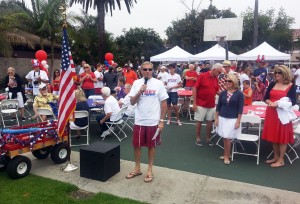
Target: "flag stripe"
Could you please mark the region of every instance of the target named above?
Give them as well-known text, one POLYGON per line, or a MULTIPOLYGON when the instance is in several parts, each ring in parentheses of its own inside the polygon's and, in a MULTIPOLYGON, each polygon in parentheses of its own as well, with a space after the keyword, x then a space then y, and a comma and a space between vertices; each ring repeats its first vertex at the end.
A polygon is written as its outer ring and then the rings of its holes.
POLYGON ((62 137, 66 126, 69 121, 70 117, 73 113, 75 109, 76 105, 75 93, 74 86, 73 77, 75 74, 75 68, 74 64, 70 50, 68 40, 68 36, 66 30, 64 26, 63 30, 62 55, 61 70, 60 93, 59 105, 58 122, 58 134, 62 137))

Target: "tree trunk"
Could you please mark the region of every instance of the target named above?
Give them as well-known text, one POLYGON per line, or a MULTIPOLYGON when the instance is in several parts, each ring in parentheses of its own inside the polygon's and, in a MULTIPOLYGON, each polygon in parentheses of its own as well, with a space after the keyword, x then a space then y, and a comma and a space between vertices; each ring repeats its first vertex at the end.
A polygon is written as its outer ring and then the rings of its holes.
POLYGON ((50 80, 50 76, 52 80, 53 75, 52 77, 53 71, 54 56, 54 41, 53 43, 54 39, 52 35, 51 40, 51 58, 50 65, 48 69, 49 76, 48 76, 50 80))
POLYGON ((98 53, 98 60, 103 63, 104 62, 104 58, 105 50, 104 52, 105 36, 105 14, 104 5, 105 1, 103 0, 98 0, 97 2, 96 0, 97 8, 97 12, 98 18, 97 16, 98 34, 98 40, 99 44, 98 53))
POLYGON ((256 47, 257 47, 258 39, 258 0, 255 0, 254 16, 253 31, 253 47, 252 49, 256 47))

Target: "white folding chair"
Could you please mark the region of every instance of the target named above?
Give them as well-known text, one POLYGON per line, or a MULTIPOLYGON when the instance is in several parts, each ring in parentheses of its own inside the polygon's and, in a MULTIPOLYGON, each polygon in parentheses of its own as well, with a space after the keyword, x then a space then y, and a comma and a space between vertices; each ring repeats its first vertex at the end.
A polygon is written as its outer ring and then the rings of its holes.
POLYGON ((43 115, 47 116, 47 119, 57 120, 57 119, 52 110, 47 108, 37 108, 37 112, 39 115, 39 120, 42 122, 43 121, 42 116, 43 115))
POLYGON ((252 104, 253 105, 266 106, 268 105, 263 101, 253 101, 252 104))
POLYGON ((89 145, 89 115, 88 111, 80 110, 82 111, 74 111, 74 116, 75 120, 79 118, 87 118, 88 124, 86 126, 82 127, 76 126, 76 125, 74 126, 70 124, 70 132, 69 130, 70 138, 70 142, 71 146, 76 146, 89 145), (81 130, 85 130, 86 132, 86 134, 80 134, 80 137, 86 137, 86 141, 85 143, 77 144, 72 144, 71 140, 73 139, 71 138, 77 137, 76 135, 72 135, 72 130, 80 131, 81 130))
POLYGON ((191 97, 193 96, 189 97, 189 102, 188 111, 188 115, 191 121, 194 121, 194 119, 192 118, 194 115, 193 111, 192 113, 193 109, 192 111, 193 105, 193 97, 191 97))
POLYGON ((19 103, 17 99, 9 99, 1 101, 0 108, 1 106, 1 115, 2 123, 4 128, 12 125, 6 125, 5 122, 12 121, 12 122, 14 121, 17 123, 13 125, 18 125, 19 125, 18 114, 18 107, 19 103))
MULTIPOLYGON (((287 150, 285 154, 291 165, 296 159, 299 159, 299 157, 295 149, 300 143, 300 120, 299 118, 293 121, 293 128, 295 143, 293 145, 289 144, 287 144, 287 148, 288 152, 287 150), (289 153, 292 151, 294 153, 295 157, 294 158, 290 157, 293 156, 289 153)), ((274 152, 273 150, 267 157, 268 160, 270 157, 274 152)))
POLYGON ((243 114, 241 118, 241 127, 243 123, 245 123, 249 124, 249 123, 258 125, 258 134, 252 134, 244 133, 240 132, 240 133, 236 139, 234 141, 232 149, 232 160, 233 162, 234 154, 239 154, 253 156, 257 157, 257 164, 259 164, 260 143, 261 127, 261 119, 259 116, 247 114, 243 114), (256 153, 253 154, 244 152, 239 152, 237 148, 236 147, 236 141, 244 142, 253 142, 256 146, 256 153))
POLYGON ((30 114, 29 106, 28 102, 30 102, 30 98, 29 100, 28 98, 24 104, 24 113, 27 115, 24 117, 31 117, 31 112, 30 114))
MULTIPOLYGON (((125 125, 124 124, 123 116, 127 108, 128 107, 122 107, 117 116, 117 118, 121 118, 120 119, 115 121, 105 122, 105 123, 108 128, 109 132, 114 134, 118 139, 120 142, 127 137, 127 136, 123 129, 125 125), (121 139, 118 135, 122 132, 124 135, 123 139, 122 137, 121 139), (119 132, 117 134, 117 130, 118 128, 119 132)), ((104 140, 106 136, 104 136, 102 140, 104 140)))

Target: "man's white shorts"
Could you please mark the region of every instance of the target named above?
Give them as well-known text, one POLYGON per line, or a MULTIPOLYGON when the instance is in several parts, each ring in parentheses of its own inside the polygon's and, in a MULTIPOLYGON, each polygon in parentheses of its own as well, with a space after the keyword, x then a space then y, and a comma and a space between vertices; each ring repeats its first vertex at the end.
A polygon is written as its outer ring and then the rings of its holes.
POLYGON ((197 121, 202 121, 200 122, 204 121, 205 118, 206 120, 207 121, 212 121, 214 120, 215 112, 216 108, 215 107, 213 108, 206 108, 199 106, 197 106, 197 109, 195 113, 194 118, 197 121))

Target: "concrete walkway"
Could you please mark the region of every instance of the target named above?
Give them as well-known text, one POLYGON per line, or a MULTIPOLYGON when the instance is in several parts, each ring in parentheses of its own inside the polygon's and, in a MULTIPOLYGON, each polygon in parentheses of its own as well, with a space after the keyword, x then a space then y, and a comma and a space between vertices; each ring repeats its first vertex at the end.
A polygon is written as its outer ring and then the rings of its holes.
MULTIPOLYGON (((203 203, 207 204, 218 203, 243 204, 251 203, 270 204, 289 204, 300 203, 300 193, 293 192, 271 188, 223 179, 165 168, 154 166, 154 179, 151 184, 143 182, 144 175, 136 177, 132 179, 125 179, 125 176, 132 170, 134 163, 130 161, 121 160, 121 171, 106 182, 97 181, 80 177, 80 169, 67 173, 61 170, 67 164, 61 165, 54 165, 50 158, 43 160, 37 160, 30 154, 25 154, 31 159, 32 163, 31 173, 37 175, 73 184, 84 190, 96 193, 103 192, 115 195, 120 197, 124 197, 149 203, 162 204, 199 204, 203 203)), ((71 162, 79 167, 79 152, 73 151, 71 155, 71 162)), ((142 165, 142 170, 145 174, 148 165, 142 165)))

